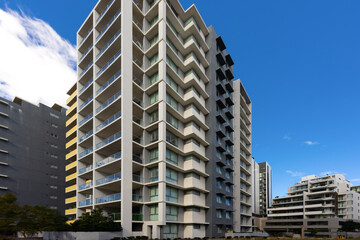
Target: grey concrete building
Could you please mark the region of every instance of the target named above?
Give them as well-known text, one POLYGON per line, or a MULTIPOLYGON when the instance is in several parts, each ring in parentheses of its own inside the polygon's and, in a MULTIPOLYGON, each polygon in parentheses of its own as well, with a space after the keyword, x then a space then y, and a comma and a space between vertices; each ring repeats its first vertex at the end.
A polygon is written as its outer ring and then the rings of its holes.
POLYGON ((42 104, 36 106, 17 97, 16 96, 12 102, 0 97, 0 196, 10 192, 17 196, 19 204, 24 205, 42 205, 49 208, 56 209, 62 214, 64 214, 65 206, 65 195, 64 191, 65 187, 65 124, 66 118, 65 113, 65 109, 56 104, 50 108, 42 104))
POLYGON ((263 217, 267 215, 267 209, 271 206, 272 192, 272 171, 271 167, 268 162, 261 162, 263 163, 259 163, 259 215, 263 217))

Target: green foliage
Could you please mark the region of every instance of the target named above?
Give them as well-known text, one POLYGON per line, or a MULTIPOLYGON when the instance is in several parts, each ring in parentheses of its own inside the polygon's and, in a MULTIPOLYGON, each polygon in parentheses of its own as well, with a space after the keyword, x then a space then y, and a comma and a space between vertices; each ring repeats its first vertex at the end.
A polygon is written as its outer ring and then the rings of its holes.
POLYGON ((96 208, 92 210, 90 214, 84 214, 77 220, 71 224, 70 229, 72 231, 78 232, 79 231, 91 232, 92 231, 122 231, 122 228, 120 223, 118 223, 114 222, 112 218, 109 218, 102 215, 103 209, 101 208, 96 208))
POLYGON ((17 230, 16 229, 17 214, 19 210, 19 207, 16 202, 16 198, 15 195, 9 193, 2 196, 0 196, 0 233, 5 234, 9 234, 17 230))
POLYGON ((339 224, 342 226, 341 229, 342 231, 347 232, 353 232, 357 230, 360 230, 360 223, 352 221, 352 220, 348 221, 342 222, 339 224))

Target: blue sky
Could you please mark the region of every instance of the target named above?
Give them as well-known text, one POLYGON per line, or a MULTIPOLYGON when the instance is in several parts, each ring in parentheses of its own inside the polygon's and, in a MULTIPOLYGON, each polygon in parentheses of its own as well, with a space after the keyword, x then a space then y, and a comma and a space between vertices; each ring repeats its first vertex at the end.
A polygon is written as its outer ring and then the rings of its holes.
MULTIPOLYGON (((360 184, 360 113, 359 109, 360 99, 360 39, 359 16, 360 1, 310 0, 261 0, 180 0, 185 8, 195 3, 207 25, 213 24, 218 34, 223 36, 225 43, 235 62, 235 76, 243 81, 253 103, 253 155, 258 162, 268 161, 273 169, 273 196, 285 194, 288 186, 300 180, 300 176, 311 174, 344 173, 349 180, 354 180, 352 184, 360 184)), ((76 31, 97 1, 93 0, 63 0, 59 1, 39 0, 26 1, 22 0, 0 0, 0 8, 4 9, 6 4, 12 10, 21 10, 27 15, 41 19, 46 22, 62 37, 75 45, 76 31)))

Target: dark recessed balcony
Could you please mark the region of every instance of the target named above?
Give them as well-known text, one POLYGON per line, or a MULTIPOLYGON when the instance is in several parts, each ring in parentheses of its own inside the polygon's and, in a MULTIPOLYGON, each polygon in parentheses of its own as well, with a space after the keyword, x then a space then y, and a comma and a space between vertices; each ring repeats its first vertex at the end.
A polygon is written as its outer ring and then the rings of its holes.
POLYGON ((231 83, 233 82, 226 82, 225 86, 228 92, 230 93, 234 92, 234 90, 232 84, 231 83))
POLYGON ((232 146, 234 145, 233 141, 230 140, 232 139, 226 139, 226 141, 225 141, 227 145, 232 146))
POLYGON ((216 71, 216 73, 218 77, 220 80, 224 80, 226 77, 222 69, 220 68, 219 67, 216 71))
POLYGON ((221 123, 225 123, 225 121, 226 121, 222 115, 223 114, 217 113, 217 117, 216 115, 217 120, 221 123))
POLYGON ((230 69, 226 69, 228 70, 225 70, 225 73, 228 80, 233 80, 234 78, 234 76, 230 69))
POLYGON ((230 55, 231 54, 227 54, 225 57, 227 64, 230 66, 234 65, 234 63, 230 55))
POLYGON ((227 130, 230 132, 234 132, 234 131, 231 125, 228 125, 225 127, 226 129, 227 130))
POLYGON ((222 66, 226 64, 226 63, 224 58, 222 54, 220 53, 219 52, 216 56, 217 60, 221 67, 222 66))
POLYGON ((221 152, 225 152, 226 150, 220 145, 219 144, 216 148, 217 150, 221 152))
POLYGON ((234 117, 231 111, 226 111, 226 113, 225 113, 228 118, 229 119, 233 119, 234 117))
POLYGON ((222 98, 221 100, 220 98, 216 100, 217 105, 222 109, 226 108, 226 106, 222 100, 222 98))
POLYGON ((234 104, 234 103, 230 96, 227 96, 225 100, 228 106, 233 106, 234 104))
POLYGON ((216 133, 220 138, 224 138, 226 136, 221 129, 217 129, 216 133))
POLYGON ((221 83, 219 83, 221 82, 217 83, 216 87, 220 94, 225 94, 226 93, 225 89, 221 83))
POLYGON ((217 44, 218 47, 220 51, 222 51, 226 49, 226 47, 220 35, 216 40, 217 44))

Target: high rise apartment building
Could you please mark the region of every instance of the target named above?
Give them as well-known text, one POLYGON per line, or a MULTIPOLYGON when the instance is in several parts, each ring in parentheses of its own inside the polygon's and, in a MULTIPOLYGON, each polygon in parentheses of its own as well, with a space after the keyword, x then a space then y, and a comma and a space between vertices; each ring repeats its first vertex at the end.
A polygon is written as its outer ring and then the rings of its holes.
POLYGON ((301 233, 303 228, 307 231, 319 229, 325 234, 326 231, 328 235, 335 234, 340 227, 340 222, 342 219, 353 220, 359 220, 359 210, 360 194, 354 191, 350 191, 351 183, 347 181, 343 175, 339 174, 335 174, 330 176, 320 177, 313 175, 301 178, 303 179, 293 186, 289 187, 288 196, 273 199, 272 207, 268 209, 268 218, 263 225, 264 229, 269 232, 286 232, 290 230, 296 233, 301 233))
POLYGON ((263 163, 259 163, 259 213, 262 217, 267 215, 267 209, 271 206, 272 196, 272 171, 271 166, 267 163, 269 162, 261 162, 263 163))
POLYGON ((235 92, 234 95, 234 100, 235 104, 234 109, 235 116, 234 121, 235 121, 234 126, 235 131, 234 136, 234 197, 234 232, 251 232, 252 228, 253 198, 252 190, 253 162, 251 154, 251 123, 252 119, 251 112, 251 102, 241 81, 237 79, 234 83, 235 92))
MULTIPOLYGON (((100 0, 77 32, 78 68, 78 82, 69 90, 67 132, 68 143, 67 168, 67 214, 72 220, 96 207, 103 207, 105 213, 122 223, 123 236, 146 236, 154 238, 187 238, 224 236, 227 229, 232 229, 234 224, 235 197, 234 182, 248 186, 252 182, 247 178, 251 152, 251 103, 244 90, 238 98, 241 103, 244 128, 246 138, 243 180, 234 180, 234 170, 236 158, 233 148, 234 138, 233 62, 222 39, 217 35, 212 27, 207 27, 194 5, 185 11, 177 0, 130 1, 126 0, 100 0)), ((241 202, 243 209, 248 206, 249 200, 241 202)), ((243 196, 251 194, 250 190, 243 196)))
POLYGON ((43 104, 35 105, 23 100, 16 96, 12 102, 0 97, 0 195, 11 193, 16 195, 19 205, 41 205, 58 211, 59 213, 64 214, 65 208, 64 197, 65 199, 65 163, 63 159, 65 158, 65 109, 56 104, 50 107, 43 104))

